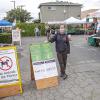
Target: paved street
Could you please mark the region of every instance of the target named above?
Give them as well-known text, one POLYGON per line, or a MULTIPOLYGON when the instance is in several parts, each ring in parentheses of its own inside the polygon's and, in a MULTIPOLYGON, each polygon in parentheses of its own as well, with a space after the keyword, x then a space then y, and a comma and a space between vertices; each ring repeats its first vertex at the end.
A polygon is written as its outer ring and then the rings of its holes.
MULTIPOLYGON (((66 71, 69 76, 68 79, 64 80, 63 81, 60 77, 59 80, 59 85, 55 87, 45 89, 41 90, 36 90, 33 86, 33 82, 31 82, 30 77, 30 71, 29 52, 29 45, 33 43, 33 44, 37 42, 41 42, 45 40, 45 37, 39 38, 28 37, 26 38, 22 38, 22 47, 18 47, 18 52, 20 53, 19 57, 20 63, 21 71, 23 86, 23 90, 24 90, 22 95, 13 96, 0 99, 1 100, 100 100, 100 47, 96 47, 88 46, 88 45, 84 37, 85 36, 72 36, 71 47, 71 53, 72 54, 68 55, 68 62, 66 71)), ((58 60, 57 62, 58 70, 59 70, 58 60)), ((53 48, 53 50, 56 58, 56 54, 55 52, 53 48)), ((51 45, 54 47, 54 44, 51 45)))

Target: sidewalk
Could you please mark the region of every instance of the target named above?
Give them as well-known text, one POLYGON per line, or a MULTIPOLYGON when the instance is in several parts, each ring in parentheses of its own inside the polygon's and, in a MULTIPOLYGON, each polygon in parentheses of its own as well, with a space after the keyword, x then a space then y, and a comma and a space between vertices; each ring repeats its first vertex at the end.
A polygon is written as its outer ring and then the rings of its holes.
MULTIPOLYGON (((30 80, 30 71, 29 52, 29 45, 36 42, 40 42, 45 40, 45 37, 39 38, 34 38, 30 37, 26 38, 22 38, 22 47, 18 47, 18 52, 20 53, 19 57, 20 63, 21 71, 23 86, 23 90, 24 90, 22 95, 13 96, 0 99, 1 100, 100 100, 100 48, 88 46, 86 42, 83 37, 85 36, 73 36, 71 43, 71 53, 72 54, 68 55, 68 63, 66 71, 69 76, 68 79, 64 80, 63 81, 60 77, 59 80, 59 85, 55 87, 45 89, 41 90, 37 90, 33 87, 33 83, 30 80)), ((57 61, 57 66, 59 66, 58 63, 57 61)), ((55 56, 56 58, 56 54, 55 52, 55 56)), ((54 48, 54 43, 53 46, 54 48)))

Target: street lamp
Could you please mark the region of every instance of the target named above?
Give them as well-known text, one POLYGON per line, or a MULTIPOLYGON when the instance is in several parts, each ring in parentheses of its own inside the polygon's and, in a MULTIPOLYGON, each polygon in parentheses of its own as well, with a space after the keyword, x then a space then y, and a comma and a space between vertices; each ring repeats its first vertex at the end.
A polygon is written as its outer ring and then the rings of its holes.
POLYGON ((16 17, 15 6, 16 1, 14 0, 13 1, 9 1, 13 3, 14 7, 14 15, 13 26, 14 30, 16 27, 16 17))
POLYGON ((9 1, 13 3, 14 7, 15 10, 15 2, 17 1, 14 0, 13 1, 9 1))

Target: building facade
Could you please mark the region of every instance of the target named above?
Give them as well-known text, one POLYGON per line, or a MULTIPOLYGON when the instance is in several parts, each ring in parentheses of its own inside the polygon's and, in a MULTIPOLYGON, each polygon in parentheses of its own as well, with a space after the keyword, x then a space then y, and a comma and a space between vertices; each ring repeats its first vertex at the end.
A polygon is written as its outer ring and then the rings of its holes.
POLYGON ((81 14, 81 19, 83 19, 90 15, 90 13, 92 13, 100 9, 90 9, 88 10, 82 11, 81 14))
POLYGON ((81 14, 81 9, 82 5, 80 4, 68 2, 49 2, 47 3, 43 3, 39 5, 40 11, 40 18, 41 22, 48 23, 46 22, 57 21, 63 21, 70 17, 72 17, 79 18, 80 20, 81 14))

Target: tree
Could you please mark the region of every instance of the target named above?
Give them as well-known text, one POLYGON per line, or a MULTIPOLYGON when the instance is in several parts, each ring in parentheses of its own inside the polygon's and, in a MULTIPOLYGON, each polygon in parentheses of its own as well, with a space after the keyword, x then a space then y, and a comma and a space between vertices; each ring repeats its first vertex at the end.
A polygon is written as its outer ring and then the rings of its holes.
POLYGON ((16 17, 16 21, 23 22, 29 21, 29 20, 33 18, 31 17, 30 12, 26 12, 28 11, 23 9, 18 8, 14 9, 12 9, 12 10, 7 12, 7 16, 6 19, 12 22, 13 22, 16 17))

